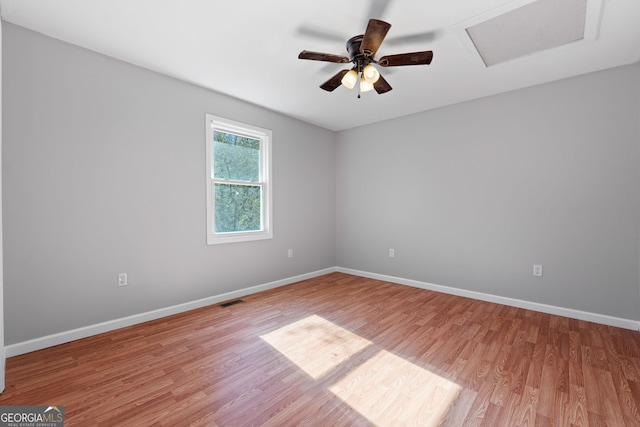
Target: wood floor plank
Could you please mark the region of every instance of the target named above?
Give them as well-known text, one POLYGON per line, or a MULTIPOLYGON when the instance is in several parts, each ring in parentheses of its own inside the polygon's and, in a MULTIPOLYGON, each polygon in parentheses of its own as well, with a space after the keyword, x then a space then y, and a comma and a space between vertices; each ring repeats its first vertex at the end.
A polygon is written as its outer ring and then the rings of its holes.
POLYGON ((582 426, 587 427, 589 424, 589 420, 587 407, 587 402, 584 388, 571 384, 569 392, 569 405, 567 409, 569 423, 573 426, 582 426))
POLYGON ((632 331, 339 273, 334 273, 241 298, 245 302, 228 307, 211 306, 7 359, 5 391, 0 397, 0 405, 64 405, 66 426, 245 426, 250 425, 369 426, 640 426, 640 333, 632 331))
POLYGON ((530 386, 526 386, 519 405, 518 407, 518 411, 514 413, 515 416, 508 421, 505 425, 530 426, 536 425, 537 411, 539 396, 539 390, 530 386))

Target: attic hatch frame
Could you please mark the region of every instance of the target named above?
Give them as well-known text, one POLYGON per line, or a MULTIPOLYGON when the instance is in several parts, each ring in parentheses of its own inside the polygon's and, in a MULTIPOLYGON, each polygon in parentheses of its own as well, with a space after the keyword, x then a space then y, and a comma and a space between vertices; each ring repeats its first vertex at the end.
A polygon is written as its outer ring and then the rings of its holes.
POLYGON ((516 0, 512 1, 454 25, 451 27, 469 55, 474 66, 483 69, 492 69, 510 64, 515 61, 519 61, 533 57, 547 52, 592 42, 598 39, 600 30, 604 6, 604 0, 587 0, 584 34, 583 38, 570 43, 564 44, 548 49, 536 51, 488 66, 478 50, 467 29, 497 17, 531 4, 539 0, 516 0))

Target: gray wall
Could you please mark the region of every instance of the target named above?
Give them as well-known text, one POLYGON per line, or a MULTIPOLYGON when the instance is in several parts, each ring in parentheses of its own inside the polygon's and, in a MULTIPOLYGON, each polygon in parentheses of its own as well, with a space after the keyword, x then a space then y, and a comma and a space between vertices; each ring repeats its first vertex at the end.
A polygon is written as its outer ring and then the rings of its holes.
POLYGON ((639 105, 640 84, 638 65, 623 67, 469 102, 339 133, 337 149, 337 264, 343 267, 517 299, 631 319, 640 319, 640 297, 638 272, 640 200, 639 183, 640 110, 639 105), (532 277, 532 264, 544 265, 543 278, 532 277), (395 248, 396 258, 388 257, 388 248, 395 248))
POLYGON ((335 266, 335 133, 127 64, 3 23, 3 123, 3 176, 6 345, 77 328, 319 270, 335 266), (205 223, 205 163, 204 118, 206 112, 273 130, 273 169, 274 239, 265 241, 207 246, 205 223), (130 285, 121 289, 116 286, 117 272, 128 272, 130 285), (287 248, 294 248, 294 258, 287 259, 287 248))
MULTIPOLYGON (((3 280, 4 275, 3 270, 3 265, 2 248, 0 244, 0 392, 2 392, 5 388, 5 358, 4 321, 4 303, 3 280)), ((2 22, 0 19, 0 81, 2 74, 2 51, 1 47, 2 43, 2 22)), ((2 124, 1 120, 2 112, 2 104, 0 100, 0 162, 1 164, 2 152, 2 137, 1 133, 2 129, 2 124)), ((1 223, 2 219, 2 211, 1 190, 0 193, 0 243, 3 241, 2 234, 2 227, 1 223)), ((0 163, 0 190, 2 185, 2 168, 0 163)), ((2 87, 0 82, 0 99, 1 101, 2 87)))

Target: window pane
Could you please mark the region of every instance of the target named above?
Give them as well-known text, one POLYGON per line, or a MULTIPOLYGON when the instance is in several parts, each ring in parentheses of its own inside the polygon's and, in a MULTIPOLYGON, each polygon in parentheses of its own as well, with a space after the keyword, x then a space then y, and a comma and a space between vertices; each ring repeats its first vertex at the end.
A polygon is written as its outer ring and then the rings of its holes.
POLYGON ((214 173, 214 178, 221 179, 226 179, 239 181, 258 182, 259 176, 260 141, 255 139, 236 135, 224 132, 214 131, 214 145, 213 149, 214 173))
POLYGON ((215 208, 215 232, 222 233, 226 232, 249 231, 257 231, 261 230, 261 186, 255 186, 235 185, 227 184, 214 184, 215 208))

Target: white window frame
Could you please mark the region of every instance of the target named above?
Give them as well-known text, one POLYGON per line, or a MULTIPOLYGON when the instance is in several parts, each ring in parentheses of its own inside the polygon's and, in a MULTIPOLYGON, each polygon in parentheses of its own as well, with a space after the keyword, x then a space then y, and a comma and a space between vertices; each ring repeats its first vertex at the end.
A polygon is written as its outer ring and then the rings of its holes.
POLYGON ((210 114, 206 114, 205 122, 206 134, 206 169, 207 241, 208 245, 227 243, 242 242, 269 239, 273 237, 272 227, 271 178, 271 159, 272 131, 210 114), (260 141, 259 172, 259 181, 251 184, 261 186, 261 231, 215 232, 215 199, 213 192, 215 183, 243 184, 239 182, 219 179, 214 179, 213 170, 214 131, 224 132, 251 138, 260 141))

